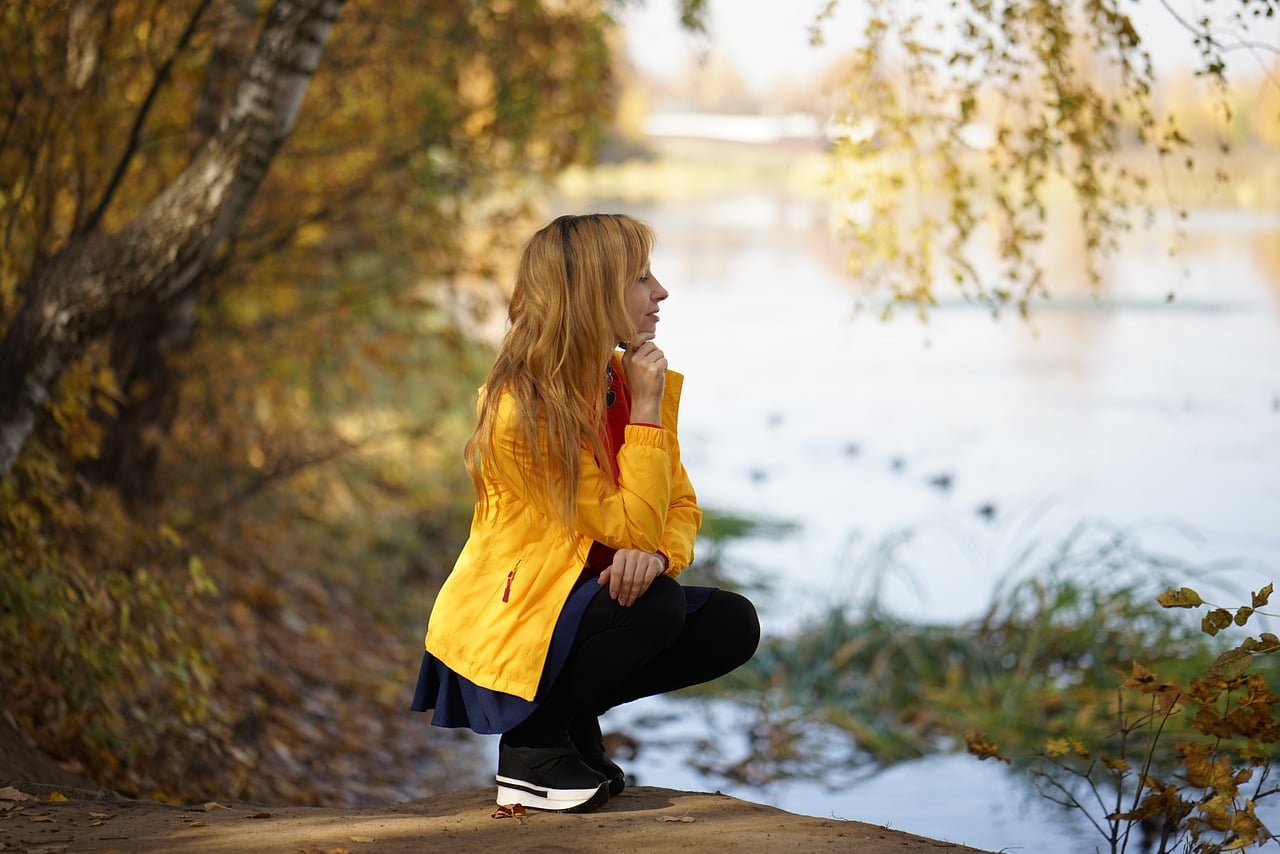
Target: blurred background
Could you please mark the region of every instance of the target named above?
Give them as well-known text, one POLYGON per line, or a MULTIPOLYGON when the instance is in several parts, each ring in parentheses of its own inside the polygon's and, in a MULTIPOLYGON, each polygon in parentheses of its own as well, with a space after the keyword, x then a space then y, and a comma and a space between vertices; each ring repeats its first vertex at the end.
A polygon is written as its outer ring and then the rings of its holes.
MULTIPOLYGON (((4 737, 35 748, 73 779, 142 797, 378 804, 489 782, 497 740, 434 728, 407 711, 432 598, 467 534, 472 492, 460 459, 474 397, 503 328, 505 296, 521 241, 557 214, 623 210, 656 228, 655 272, 669 290, 657 341, 685 380, 681 448, 708 518, 688 580, 742 589, 759 604, 767 637, 753 664, 714 686, 613 711, 603 720, 610 744, 638 784, 721 791, 799 813, 855 819, 994 850, 1104 850, 1085 810, 1055 803, 1112 783, 1093 758, 1115 748, 1117 687, 1138 660, 1169 678, 1189 678, 1266 617, 1231 638, 1204 635, 1199 611, 1161 610, 1155 595, 1185 585, 1232 612, 1275 578, 1280 534, 1280 28, 1250 5, 1013 3, 935 11, 928 4, 651 2, 459 2, 393 11, 350 2, 339 13, 294 125, 238 225, 177 297, 139 300, 94 327, 65 366, 0 485, 4 737), (1014 762, 981 762, 963 749, 975 732, 994 738, 1014 762)), ((219 2, 15 5, 2 14, 7 89, 0 101, 0 329, 17 341, 45 270, 91 235, 121 236, 218 132, 265 19, 265 5, 219 2)))

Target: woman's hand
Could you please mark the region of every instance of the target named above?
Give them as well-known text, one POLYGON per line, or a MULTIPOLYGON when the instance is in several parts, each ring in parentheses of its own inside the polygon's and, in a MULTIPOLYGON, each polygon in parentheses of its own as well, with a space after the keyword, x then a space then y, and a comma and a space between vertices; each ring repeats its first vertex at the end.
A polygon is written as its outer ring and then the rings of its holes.
POLYGON ((653 579, 664 572, 666 567, 666 560, 658 554, 635 549, 619 549, 609 567, 598 575, 597 583, 601 585, 608 584, 610 597, 623 606, 630 606, 648 589, 653 579))
POLYGON ((637 333, 636 337, 630 342, 622 359, 625 381, 631 396, 631 423, 642 423, 661 426, 661 406, 664 392, 667 363, 664 353, 653 343, 653 333, 637 333))

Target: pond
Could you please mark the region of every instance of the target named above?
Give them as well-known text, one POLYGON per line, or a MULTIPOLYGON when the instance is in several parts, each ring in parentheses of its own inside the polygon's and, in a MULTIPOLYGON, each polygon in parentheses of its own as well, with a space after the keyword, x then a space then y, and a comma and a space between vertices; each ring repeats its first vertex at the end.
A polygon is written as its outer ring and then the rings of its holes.
MULTIPOLYGON (((917 621, 959 621, 977 617, 1028 544, 1058 539, 1083 521, 1114 526, 1150 549, 1206 569, 1205 579, 1186 579, 1232 604, 1275 577, 1280 535, 1280 214, 1201 211, 1185 222, 1180 256, 1169 257, 1170 227, 1134 232, 1107 265, 1097 298, 1082 287, 1070 245, 1047 247, 1060 285, 1028 321, 945 298, 924 324, 908 313, 882 322, 876 312, 855 312, 860 292, 845 272, 845 248, 831 236, 821 206, 806 198, 754 189, 737 194, 651 205, 573 202, 549 213, 621 209, 651 222, 660 238, 652 268, 670 291, 657 337, 673 367, 687 374, 680 422, 685 460, 704 507, 796 524, 786 536, 738 540, 722 556, 739 580, 769 585, 758 601, 767 633, 783 635, 835 604, 864 602, 873 594, 892 613, 917 621)), ((821 779, 793 779, 751 786, 697 771, 707 742, 745 752, 750 713, 727 702, 691 703, 654 699, 612 712, 604 723, 638 737, 642 747, 627 767, 641 783, 723 792, 801 813, 860 820, 993 850, 1092 850, 1096 840, 1079 817, 1046 801, 998 767, 961 755, 944 755, 821 779)))
POLYGON ((1165 250, 1168 233, 1138 233, 1110 265, 1099 299, 1067 293, 1036 309, 1029 323, 963 303, 944 303, 924 325, 907 314, 885 323, 868 314, 852 318, 857 293, 843 271, 843 248, 828 236, 821 211, 805 201, 751 197, 633 210, 655 226, 660 240, 653 267, 671 291, 658 336, 673 365, 687 374, 681 426, 685 458, 705 505, 801 523, 799 535, 773 543, 740 543, 744 558, 786 578, 786 594, 769 617, 776 628, 832 600, 858 594, 864 581, 850 571, 861 555, 898 531, 916 531, 915 542, 899 557, 910 573, 885 578, 882 596, 895 611, 920 619, 976 616, 1024 540, 1059 533, 1087 518, 1142 532, 1156 545, 1200 561, 1237 560, 1243 586, 1262 578, 1280 548, 1280 264, 1276 247, 1280 215, 1219 213, 1193 216, 1185 255, 1171 261, 1165 250))

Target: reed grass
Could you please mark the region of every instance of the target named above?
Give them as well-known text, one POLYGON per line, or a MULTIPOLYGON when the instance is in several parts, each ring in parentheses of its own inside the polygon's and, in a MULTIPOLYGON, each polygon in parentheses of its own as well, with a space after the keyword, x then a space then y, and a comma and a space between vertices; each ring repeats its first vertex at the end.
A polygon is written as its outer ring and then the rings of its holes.
POLYGON ((1204 669, 1222 649, 1222 643, 1202 633, 1194 617, 1158 607, 1154 597, 1165 588, 1205 579, 1221 567, 1195 565, 1144 549, 1137 535, 1100 524, 1083 524, 1056 542, 1034 541, 1015 557, 980 618, 956 624, 913 622, 890 613, 875 596, 865 602, 837 604, 790 636, 767 638, 751 663, 705 690, 755 706, 761 726, 794 730, 752 738, 755 767, 747 771, 737 762, 736 775, 759 780, 796 773, 797 766, 821 769, 823 756, 797 756, 805 741, 798 731, 814 725, 843 731, 855 746, 851 761, 883 765, 932 753, 960 749, 969 730, 1000 734, 1005 754, 1031 756, 1047 739, 1089 733, 1093 742, 1113 729, 1116 689, 1136 659, 1167 678, 1184 679, 1204 669), (769 755, 770 744, 786 745, 787 752, 769 755))

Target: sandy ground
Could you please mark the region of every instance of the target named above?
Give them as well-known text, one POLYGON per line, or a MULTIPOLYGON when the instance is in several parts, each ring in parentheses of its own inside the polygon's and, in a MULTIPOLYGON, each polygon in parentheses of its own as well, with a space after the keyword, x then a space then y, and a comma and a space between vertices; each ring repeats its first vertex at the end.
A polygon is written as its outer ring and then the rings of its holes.
POLYGON ((856 822, 800 816, 718 794, 684 792, 645 786, 629 789, 597 812, 575 816, 530 810, 525 816, 494 818, 493 788, 473 789, 384 807, 365 809, 257 806, 240 802, 182 806, 122 799, 111 794, 25 783, 0 784, 0 851, 45 854, 180 852, 207 854, 234 852, 294 852, 298 854, 329 854, 371 852, 565 852, 706 850, 768 852, 853 851, 866 853, 971 852, 975 849, 856 822))

